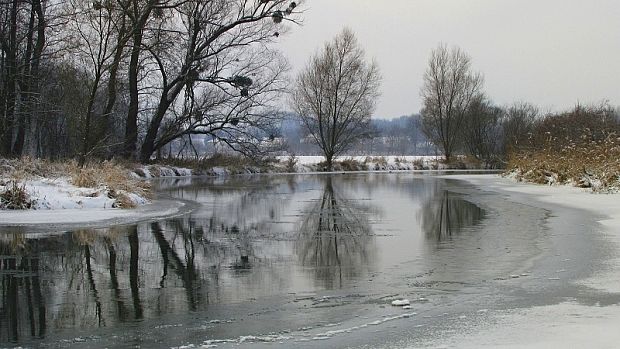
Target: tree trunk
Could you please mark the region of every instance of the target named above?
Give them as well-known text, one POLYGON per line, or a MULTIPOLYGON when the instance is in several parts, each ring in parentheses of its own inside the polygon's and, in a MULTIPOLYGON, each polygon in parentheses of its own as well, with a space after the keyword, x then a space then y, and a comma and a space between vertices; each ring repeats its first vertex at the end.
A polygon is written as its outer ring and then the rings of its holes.
POLYGON ((331 172, 333 169, 333 154, 325 154, 327 167, 327 171, 331 172))
POLYGON ((17 51, 17 10, 18 2, 17 0, 13 0, 12 3, 10 15, 9 38, 8 50, 6 52, 6 60, 7 64, 6 69, 6 81, 5 88, 6 92, 5 117, 5 122, 4 133, 2 137, 3 154, 11 156, 13 155, 13 135, 15 124, 16 88, 17 51))
POLYGON ((159 128, 163 119, 163 118, 171 103, 167 99, 168 90, 164 89, 157 109, 155 114, 151 120, 141 148, 140 155, 140 162, 145 163, 149 162, 151 156, 155 150, 155 144, 159 128))
POLYGON ((138 77, 139 65, 140 47, 142 40, 142 29, 134 28, 136 32, 133 36, 133 45, 131 53, 131 58, 129 68, 129 83, 130 101, 126 120, 123 156, 128 159, 135 157, 136 151, 137 135, 138 103, 138 77))
POLYGON ((125 16, 123 16, 119 33, 119 39, 118 39, 113 61, 110 68, 109 78, 107 88, 107 100, 103 111, 104 127, 102 131, 103 137, 105 137, 109 135, 114 123, 112 116, 112 112, 116 102, 117 96, 117 80, 119 67, 122 59, 127 39, 123 39, 123 36, 126 35, 126 31, 125 16))

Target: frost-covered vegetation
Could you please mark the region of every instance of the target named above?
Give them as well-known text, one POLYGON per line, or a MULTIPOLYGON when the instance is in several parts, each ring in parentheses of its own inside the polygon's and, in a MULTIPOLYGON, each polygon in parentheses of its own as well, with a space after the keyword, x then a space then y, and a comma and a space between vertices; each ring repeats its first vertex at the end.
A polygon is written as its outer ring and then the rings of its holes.
POLYGON ((149 184, 130 175, 130 171, 126 165, 110 161, 79 167, 76 161, 62 162, 53 162, 45 160, 24 158, 17 160, 0 160, 0 209, 51 209, 74 208, 130 208, 147 203, 151 193, 149 184))
POLYGON ((620 121, 615 113, 609 107, 583 107, 579 106, 570 112, 549 115, 535 122, 532 126, 529 139, 522 145, 514 149, 510 157, 508 168, 510 174, 518 179, 543 184, 570 184, 586 188, 591 188, 595 191, 620 191, 620 121))

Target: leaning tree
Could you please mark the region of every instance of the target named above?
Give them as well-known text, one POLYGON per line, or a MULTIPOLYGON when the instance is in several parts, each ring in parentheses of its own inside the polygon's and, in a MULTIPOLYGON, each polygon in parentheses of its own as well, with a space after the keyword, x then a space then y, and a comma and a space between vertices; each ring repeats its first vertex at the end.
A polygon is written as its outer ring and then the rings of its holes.
POLYGON ((286 65, 283 59, 271 45, 286 30, 285 21, 296 21, 298 2, 287 0, 151 0, 147 1, 129 0, 116 0, 116 4, 128 15, 131 28, 128 71, 129 101, 125 132, 124 154, 128 157, 137 156, 140 161, 148 162, 152 154, 174 140, 197 134, 207 134, 221 139, 228 144, 257 144, 248 136, 257 133, 246 131, 259 129, 274 116, 269 107, 275 99, 275 95, 284 88, 286 65))
POLYGON ((365 62, 365 54, 351 30, 346 29, 332 41, 326 44, 322 50, 312 58, 307 66, 298 76, 292 96, 292 105, 300 117, 304 127, 322 151, 326 159, 328 170, 332 169, 333 158, 341 154, 362 138, 370 135, 370 118, 375 106, 375 101, 378 96, 381 78, 376 62, 369 63, 365 62))

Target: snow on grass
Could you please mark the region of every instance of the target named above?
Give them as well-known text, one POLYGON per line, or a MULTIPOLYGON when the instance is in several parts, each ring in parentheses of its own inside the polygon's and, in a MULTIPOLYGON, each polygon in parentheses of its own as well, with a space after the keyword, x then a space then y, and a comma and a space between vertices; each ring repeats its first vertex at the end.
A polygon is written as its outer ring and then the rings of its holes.
POLYGON ((148 179, 160 177, 180 177, 191 176, 193 173, 192 169, 172 166, 154 165, 144 165, 136 168, 132 171, 132 175, 136 178, 144 178, 148 179))
MULTIPOLYGON (((442 166, 439 162, 440 158, 433 156, 339 156, 334 161, 334 171, 387 171, 410 170, 436 169, 442 166)), ((321 171, 320 165, 326 160, 323 156, 296 156, 292 158, 288 156, 279 156, 275 158, 283 165, 292 160, 295 161, 294 172, 303 173, 321 171)))
MULTIPOLYGON (((119 196, 123 196, 131 206, 136 206, 143 205, 149 202, 146 198, 137 194, 121 190, 114 191, 104 186, 93 188, 79 187, 72 184, 70 178, 66 177, 52 179, 48 178, 28 179, 20 182, 24 187, 29 199, 34 203, 32 209, 39 210, 51 210, 68 209, 119 208, 120 205, 118 200, 119 196)), ((9 184, 7 181, 6 185, 0 185, 0 192, 3 192, 9 184)))

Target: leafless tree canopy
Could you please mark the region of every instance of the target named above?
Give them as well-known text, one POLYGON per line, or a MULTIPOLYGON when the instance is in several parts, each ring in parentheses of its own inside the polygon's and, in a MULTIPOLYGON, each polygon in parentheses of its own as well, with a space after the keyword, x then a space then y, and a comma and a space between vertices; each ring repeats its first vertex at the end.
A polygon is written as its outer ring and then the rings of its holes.
POLYGON ((257 150, 279 116, 274 110, 275 101, 286 86, 287 62, 274 44, 287 30, 287 23, 299 21, 301 1, 274 0, 9 0, 0 2, 0 155, 17 157, 24 155, 55 157, 79 157, 82 162, 88 157, 121 155, 146 161, 172 142, 191 139, 192 134, 208 135, 241 151, 257 150))
POLYGON ((363 50, 350 30, 346 29, 332 41, 326 44, 322 51, 312 58, 305 70, 298 76, 292 98, 292 105, 300 116, 305 128, 324 153, 329 169, 334 158, 346 150, 357 141, 370 134, 369 122, 378 96, 381 77, 376 63, 366 63, 363 50))
POLYGON ((467 152, 475 158, 491 166, 499 165, 502 160, 503 137, 502 136, 502 117, 504 113, 503 109, 492 104, 492 102, 481 94, 478 97, 474 98, 470 104, 462 130, 462 145, 467 152))
POLYGON ((537 107, 525 102, 517 102, 506 109, 503 125, 503 137, 505 141, 505 153, 519 150, 522 145, 526 144, 533 130, 535 123, 540 116, 540 113, 537 107))
POLYGON ((429 65, 424 76, 424 84, 421 90, 421 96, 423 100, 423 109, 422 113, 424 130, 427 135, 442 151, 448 162, 451 158, 458 146, 460 133, 471 101, 480 94, 483 83, 482 74, 471 72, 471 61, 469 56, 458 47, 449 48, 445 45, 441 45, 430 54, 429 65))

